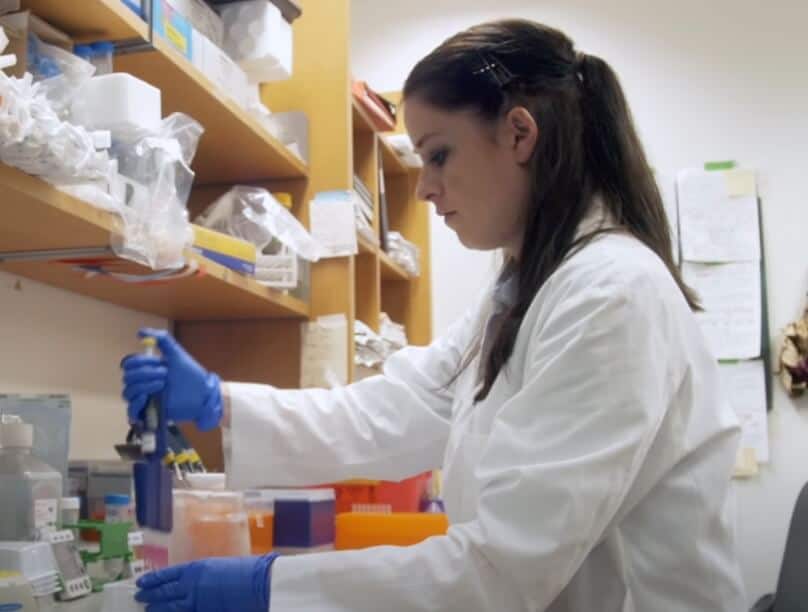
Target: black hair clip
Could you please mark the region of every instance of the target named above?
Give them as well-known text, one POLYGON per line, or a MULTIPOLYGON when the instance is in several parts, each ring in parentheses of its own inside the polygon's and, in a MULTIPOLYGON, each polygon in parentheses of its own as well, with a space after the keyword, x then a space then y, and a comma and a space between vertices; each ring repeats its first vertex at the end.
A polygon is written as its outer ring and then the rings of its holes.
POLYGON ((478 52, 479 57, 481 61, 481 66, 477 69, 473 71, 473 75, 482 75, 489 74, 500 88, 503 88, 515 80, 515 75, 509 70, 499 61, 490 55, 478 52))

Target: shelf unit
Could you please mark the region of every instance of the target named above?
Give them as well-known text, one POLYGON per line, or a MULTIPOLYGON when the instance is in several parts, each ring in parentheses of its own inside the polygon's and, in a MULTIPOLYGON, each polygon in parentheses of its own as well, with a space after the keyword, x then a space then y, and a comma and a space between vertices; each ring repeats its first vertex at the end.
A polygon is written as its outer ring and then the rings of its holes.
MULTIPOLYGON (((2 261, 0 269, 60 288, 136 310, 179 320, 257 318, 263 317, 306 318, 310 309, 307 304, 223 267, 189 250, 185 259, 200 269, 196 276, 169 282, 144 285, 128 284, 102 277, 88 278, 68 264, 58 261, 2 261)), ((6 220, 0 230, 0 260, 6 253, 78 249, 96 249, 110 246, 110 236, 117 231, 118 224, 116 216, 65 194, 39 179, 0 163, 0 182, 4 190, 4 215, 6 220)), ((120 271, 140 273, 146 269, 135 264, 129 264, 120 271)))
MULTIPOLYGON (((431 307, 428 210, 415 199, 416 173, 405 166, 352 100, 350 82, 350 0, 302 0, 303 14, 294 24, 294 78, 262 86, 261 96, 273 112, 299 110, 308 114, 310 131, 310 161, 306 167, 186 60, 159 39, 151 49, 115 57, 116 70, 130 72, 162 89, 164 114, 182 110, 206 127, 194 165, 198 178, 188 206, 192 213, 199 212, 235 183, 246 183, 293 194, 292 212, 308 226, 309 203, 319 191, 352 188, 354 172, 364 179, 372 194, 378 233, 380 168, 385 181, 390 226, 418 245, 422 254, 420 277, 412 278, 373 242, 361 239, 358 255, 324 260, 312 266, 310 300, 306 303, 261 285, 188 251, 187 258, 204 269, 204 275, 153 285, 127 285, 105 278, 86 278, 66 264, 54 262, 3 262, 0 268, 74 292, 172 319, 176 336, 201 363, 227 380, 266 383, 286 389, 300 385, 301 320, 342 312, 348 320, 348 363, 353 364, 353 327, 358 318, 378 330, 381 311, 406 325, 410 342, 423 345, 431 341, 431 307)), ((0 183, 5 187, 4 210, 6 219, 0 232, 0 252, 106 247, 116 229, 115 216, 62 193, 40 180, 0 165, 0 183)), ((149 28, 119 0, 83 0, 80 12, 62 0, 25 0, 22 4, 78 40, 147 40, 149 28)), ((190 427, 186 432, 211 469, 222 469, 221 435, 217 432, 201 433, 190 427)))
POLYGON ((379 245, 370 241, 362 235, 358 235, 359 256, 368 255, 380 258, 381 273, 381 280, 396 281, 408 281, 412 279, 410 275, 401 265, 396 262, 385 252, 381 249, 379 245))

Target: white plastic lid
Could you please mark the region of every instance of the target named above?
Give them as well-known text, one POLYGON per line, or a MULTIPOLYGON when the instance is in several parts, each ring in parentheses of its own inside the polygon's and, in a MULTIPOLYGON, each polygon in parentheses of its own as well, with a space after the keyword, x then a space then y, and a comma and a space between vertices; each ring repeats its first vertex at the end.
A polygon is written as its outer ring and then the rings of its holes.
POLYGON ((62 510, 80 510, 80 504, 81 500, 77 497, 63 497, 61 501, 61 506, 62 510))
POLYGON ((19 417, 12 415, 3 415, 0 419, 0 447, 11 448, 31 448, 33 445, 33 426, 22 421, 19 417))
POLYGON ((249 503, 257 499, 276 502, 283 501, 296 501, 319 502, 335 500, 335 490, 330 488, 323 488, 321 489, 257 489, 245 491, 245 501, 249 503))
POLYGON ((190 473, 185 475, 186 480, 191 487, 196 490, 201 490, 222 491, 226 489, 226 475, 223 473, 217 473, 210 472, 206 473, 190 473))

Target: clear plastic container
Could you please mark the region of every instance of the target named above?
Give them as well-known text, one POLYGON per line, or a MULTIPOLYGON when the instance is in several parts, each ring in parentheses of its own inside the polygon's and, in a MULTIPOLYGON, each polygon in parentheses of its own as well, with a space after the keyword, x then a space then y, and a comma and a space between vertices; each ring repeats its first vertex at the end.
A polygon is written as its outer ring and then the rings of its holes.
POLYGON ((57 529, 60 518, 60 508, 63 489, 61 474, 32 454, 33 438, 33 427, 16 417, 5 415, 0 422, 0 506, 0 541, 34 541, 43 539, 46 532, 57 529))
POLYGON ((250 537, 248 520, 242 493, 233 492, 188 490, 174 490, 175 501, 174 530, 172 537, 171 564, 212 557, 246 556, 250 554, 250 537))
POLYGON ((50 582, 58 582, 58 567, 50 542, 0 542, 0 570, 20 572, 34 587, 45 585, 50 582))

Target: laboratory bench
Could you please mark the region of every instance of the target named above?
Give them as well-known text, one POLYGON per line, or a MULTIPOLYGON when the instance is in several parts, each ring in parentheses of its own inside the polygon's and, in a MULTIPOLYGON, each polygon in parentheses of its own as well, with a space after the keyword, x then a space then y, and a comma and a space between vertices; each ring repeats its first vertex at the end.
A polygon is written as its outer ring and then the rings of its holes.
POLYGON ((93 593, 93 594, 71 602, 56 602, 51 609, 56 612, 101 612, 103 608, 103 593, 93 593))

